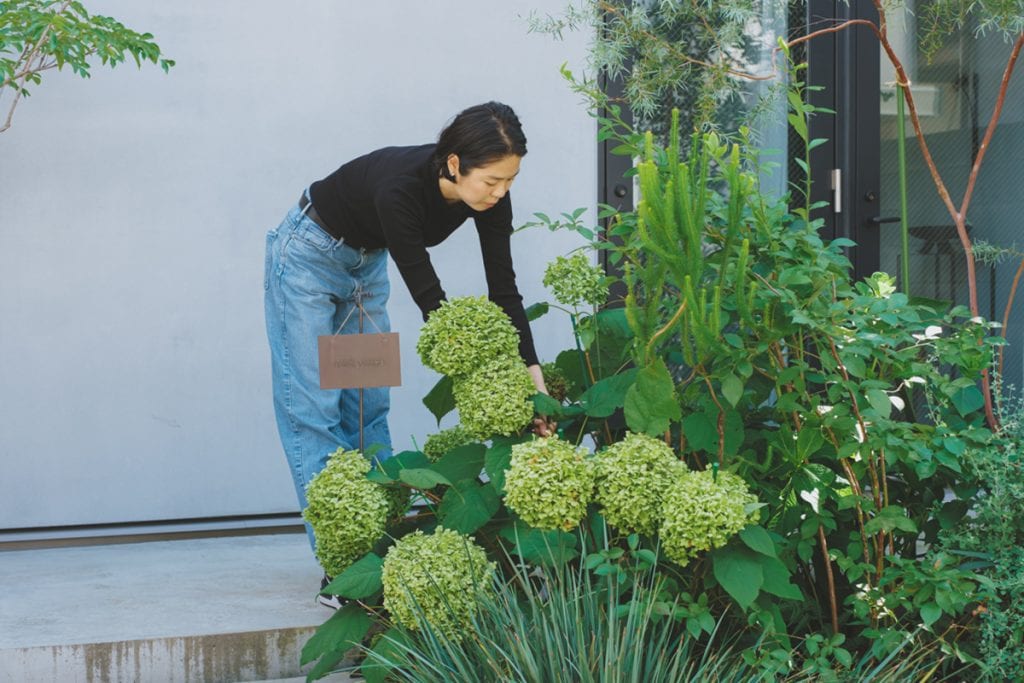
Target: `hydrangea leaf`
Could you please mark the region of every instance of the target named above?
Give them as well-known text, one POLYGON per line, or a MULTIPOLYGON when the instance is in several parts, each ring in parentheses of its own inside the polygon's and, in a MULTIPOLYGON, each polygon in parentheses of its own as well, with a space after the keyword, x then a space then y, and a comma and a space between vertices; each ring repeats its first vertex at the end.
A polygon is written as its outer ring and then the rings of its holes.
POLYGON ((426 455, 418 451, 403 451, 386 460, 381 463, 380 468, 393 480, 397 480, 401 470, 418 468, 429 467, 430 462, 426 455))
POLYGON ((505 471, 509 468, 511 461, 512 443, 508 441, 500 441, 496 439, 493 446, 486 451, 485 456, 485 470, 491 482, 494 486, 496 490, 503 492, 505 484, 505 471))
POLYGON ((486 448, 483 444, 473 443, 455 448, 429 468, 445 477, 449 482, 456 482, 466 479, 476 479, 484 467, 486 448))
POLYGON ((613 414, 616 410, 624 405, 627 392, 636 380, 637 370, 632 368, 622 373, 600 380, 584 392, 579 401, 584 405, 586 415, 597 418, 606 418, 613 414))
POLYGON ((302 649, 300 663, 305 665, 328 653, 344 652, 354 646, 358 645, 370 629, 371 621, 369 616, 361 606, 355 603, 350 603, 339 610, 319 628, 302 649))
POLYGON ((521 523, 501 530, 500 535, 514 544, 511 552, 526 561, 548 566, 559 566, 579 557, 577 538, 574 534, 557 530, 545 530, 535 529, 521 523))
POLYGON ((798 587, 790 583, 791 574, 784 564, 779 559, 760 556, 760 560, 764 579, 762 588, 764 592, 786 599, 800 601, 804 601, 804 596, 798 587))
POLYGON ((384 559, 372 552, 366 555, 349 567, 331 582, 323 591, 328 594, 337 595, 352 599, 361 599, 369 597, 381 590, 381 571, 384 559))
POLYGON ((639 371, 635 382, 627 392, 624 408, 627 424, 632 431, 656 435, 666 431, 672 421, 678 421, 681 416, 680 405, 676 399, 673 380, 663 361, 658 359, 655 363, 639 371))
POLYGON ((721 380, 721 386, 722 394, 733 407, 737 405, 743 394, 743 383, 735 374, 729 373, 721 380))
POLYGON ((540 302, 530 305, 524 310, 528 321, 533 321, 538 319, 544 315, 549 311, 549 304, 546 302, 540 302))
POLYGON ((500 499, 492 484, 482 485, 476 481, 464 481, 446 491, 438 510, 438 515, 444 527, 464 533, 472 533, 488 522, 502 505, 500 499))
POLYGON ((713 553, 713 572, 720 585, 730 594, 742 608, 747 609, 755 601, 764 581, 764 577, 761 563, 755 553, 747 548, 739 547, 725 547, 713 553))
POLYGON ((411 469, 404 469, 398 474, 401 480, 408 485, 418 489, 430 489, 435 487, 440 484, 451 485, 451 482, 441 474, 430 469, 424 468, 415 468, 411 469))
POLYGON ((586 378, 585 363, 583 356, 578 350, 566 350, 559 353, 555 361, 555 365, 566 377, 573 388, 585 387, 588 383, 586 378))
POLYGON ((448 376, 443 376, 427 394, 423 399, 423 403, 435 417, 439 426, 441 419, 454 410, 456 406, 453 393, 453 380, 448 376))
POLYGON ((534 393, 531 398, 534 409, 538 414, 550 417, 558 417, 562 415, 562 410, 563 406, 556 400, 547 394, 539 393, 534 393))
POLYGON ((752 525, 741 530, 739 534, 740 538, 747 547, 761 554, 771 557, 777 557, 775 548, 771 538, 767 531, 762 526, 756 525, 752 525))

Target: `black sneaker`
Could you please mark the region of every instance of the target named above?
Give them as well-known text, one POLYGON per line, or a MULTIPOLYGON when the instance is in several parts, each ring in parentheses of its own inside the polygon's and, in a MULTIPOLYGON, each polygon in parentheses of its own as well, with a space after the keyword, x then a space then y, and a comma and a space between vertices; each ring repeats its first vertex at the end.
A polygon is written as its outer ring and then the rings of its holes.
POLYGON ((347 603, 347 599, 340 596, 329 594, 322 592, 333 579, 325 574, 322 579, 320 587, 321 591, 317 596, 317 602, 322 605, 331 609, 338 610, 347 603))

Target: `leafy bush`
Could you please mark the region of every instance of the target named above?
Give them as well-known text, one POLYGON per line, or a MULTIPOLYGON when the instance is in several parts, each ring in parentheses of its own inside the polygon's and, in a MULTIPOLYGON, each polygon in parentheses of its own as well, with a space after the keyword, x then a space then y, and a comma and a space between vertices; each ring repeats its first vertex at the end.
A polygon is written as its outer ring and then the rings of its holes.
POLYGON ((330 456, 324 469, 311 480, 306 489, 307 506, 303 512, 303 518, 312 526, 316 542, 316 555, 325 572, 331 576, 336 576, 373 547, 383 534, 390 510, 395 503, 389 504, 389 496, 383 487, 365 478, 372 465, 357 451, 348 451, 340 448, 330 456))
POLYGON ((384 559, 381 576, 385 607, 396 621, 411 629, 418 629, 425 623, 451 639, 458 640, 464 635, 481 595, 491 590, 494 577, 495 564, 489 561, 484 550, 473 543, 473 538, 439 527, 430 535, 417 530, 401 538, 388 552, 384 559))
POLYGON ((586 457, 586 452, 554 436, 513 446, 510 467, 505 473, 506 504, 524 521, 534 528, 546 530, 557 529, 570 530, 577 526, 584 517, 593 492, 594 476, 592 464, 586 457))
POLYGON ((662 520, 663 496, 683 467, 672 450, 661 440, 642 434, 629 433, 623 440, 610 445, 598 453, 595 461, 596 487, 595 499, 608 523, 625 533, 654 534, 662 520))

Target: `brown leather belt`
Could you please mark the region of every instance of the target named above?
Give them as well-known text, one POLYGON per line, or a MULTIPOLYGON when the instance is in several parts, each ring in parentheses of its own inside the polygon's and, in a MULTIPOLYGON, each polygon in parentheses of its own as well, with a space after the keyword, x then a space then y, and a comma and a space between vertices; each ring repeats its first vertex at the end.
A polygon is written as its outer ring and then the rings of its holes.
POLYGON ((304 210, 304 213, 328 234, 332 234, 325 223, 321 218, 312 204, 304 192, 300 197, 298 205, 300 211, 304 210))

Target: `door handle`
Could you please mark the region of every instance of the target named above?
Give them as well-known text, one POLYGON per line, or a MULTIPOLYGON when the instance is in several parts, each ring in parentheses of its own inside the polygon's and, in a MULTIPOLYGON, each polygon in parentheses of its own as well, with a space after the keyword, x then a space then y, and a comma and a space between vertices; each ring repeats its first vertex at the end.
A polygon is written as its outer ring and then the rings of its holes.
POLYGON ((897 216, 883 217, 876 216, 869 219, 869 222, 875 225, 879 225, 883 224, 900 222, 901 217, 897 216))

